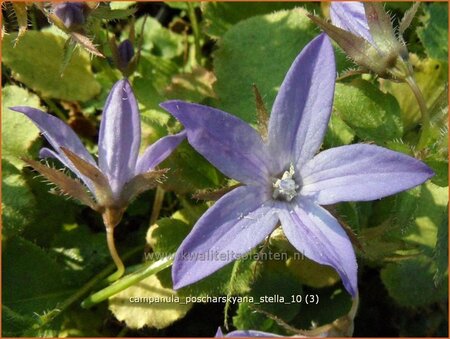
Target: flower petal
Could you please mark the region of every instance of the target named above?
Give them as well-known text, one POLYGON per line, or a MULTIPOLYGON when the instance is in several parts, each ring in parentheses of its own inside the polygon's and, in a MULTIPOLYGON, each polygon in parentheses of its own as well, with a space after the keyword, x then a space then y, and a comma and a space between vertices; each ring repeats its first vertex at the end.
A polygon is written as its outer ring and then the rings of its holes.
POLYGON ((374 46, 374 41, 369 29, 364 6, 362 2, 336 2, 332 1, 330 8, 330 16, 333 24, 338 27, 348 31, 363 38, 368 41, 374 46))
POLYGON ((381 198, 416 186, 421 184, 434 175, 433 171, 422 162, 412 157, 377 146, 364 144, 355 144, 329 149, 320 153, 305 165, 301 170, 302 184, 301 195, 312 197, 319 205, 326 205, 344 201, 367 201, 381 198))
POLYGON ((209 275, 248 252, 262 241, 274 228, 279 218, 272 207, 270 194, 262 188, 253 186, 242 186, 235 189, 218 200, 198 221, 191 232, 183 242, 177 251, 172 271, 174 289, 178 289, 196 282, 209 275))
POLYGON ((354 251, 351 242, 343 229, 339 224, 335 218, 324 209, 307 199, 298 198, 297 203, 291 204, 285 204, 279 210, 279 216, 284 233, 291 244, 308 258, 321 264, 332 266, 338 272, 347 291, 354 297, 357 295, 357 265, 354 251))
POLYGON ((106 101, 100 126, 99 143, 99 165, 102 171, 108 178, 112 190, 115 196, 118 196, 123 185, 133 177, 139 150, 141 137, 140 118, 137 102, 127 79, 121 79, 113 87, 106 101))
POLYGON ((75 153, 80 157, 91 164, 96 166, 95 160, 86 149, 74 131, 64 122, 58 118, 34 108, 23 106, 17 106, 15 107, 11 107, 10 109, 24 114, 37 126, 44 136, 54 149, 54 152, 47 148, 42 148, 40 156, 46 157, 51 156, 55 157, 60 161, 80 178, 82 179, 92 192, 94 192, 94 187, 90 179, 80 173, 77 169, 61 150, 61 147, 65 147, 75 153))
MULTIPOLYGON (((217 338, 232 337, 239 338, 260 337, 282 337, 281 335, 277 335, 275 334, 266 332, 254 330, 237 330, 230 332, 225 335, 223 333, 220 328, 219 328, 215 336, 217 338)), ((304 337, 302 336, 295 336, 298 337, 304 337)))
POLYGON ((249 125, 236 117, 222 111, 206 106, 179 101, 168 101, 160 105, 178 119, 185 126, 189 143, 202 155, 227 176, 247 184, 261 183, 265 185, 268 179, 270 162, 265 146, 260 135, 249 125))
POLYGON ((333 100, 336 72, 334 53, 329 39, 325 34, 321 34, 307 45, 293 63, 285 78, 273 105, 269 126, 269 141, 271 153, 278 155, 278 165, 277 172, 289 169, 289 164, 294 163, 299 168, 317 152, 322 142, 329 121, 333 100))
POLYGON ((136 175, 147 172, 153 169, 168 157, 175 149, 186 137, 186 131, 183 131, 174 135, 169 135, 160 139, 156 142, 148 147, 144 152, 139 158, 137 162, 135 174, 136 175))

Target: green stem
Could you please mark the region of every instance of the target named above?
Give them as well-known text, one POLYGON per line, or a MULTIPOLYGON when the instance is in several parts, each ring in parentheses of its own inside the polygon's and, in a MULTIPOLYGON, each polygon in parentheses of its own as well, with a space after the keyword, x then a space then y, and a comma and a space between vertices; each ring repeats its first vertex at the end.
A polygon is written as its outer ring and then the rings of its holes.
POLYGON ((101 302, 148 277, 159 272, 173 264, 174 256, 175 255, 171 255, 145 266, 140 270, 125 276, 111 285, 91 295, 82 302, 81 305, 84 308, 89 308, 96 304, 101 302))
POLYGON ((114 228, 112 227, 106 227, 107 242, 110 254, 117 268, 117 270, 109 279, 114 281, 118 279, 123 275, 125 271, 125 267, 118 253, 115 245, 114 236, 114 228))
POLYGON ((201 54, 200 35, 200 31, 197 18, 195 13, 195 9, 191 2, 187 1, 189 2, 186 3, 188 7, 188 13, 189 19, 191 23, 194 36, 195 53, 195 57, 198 64, 201 65, 201 54))
MULTIPOLYGON (((115 272, 102 281, 102 286, 107 286, 118 280, 116 277, 116 272, 115 272)), ((123 274, 130 274, 137 271, 142 268, 142 264, 139 264, 135 265, 129 266, 125 268, 125 273, 123 274)), ((142 247, 137 248, 142 252, 144 251, 144 248, 142 247)))
POLYGON ((149 223, 151 227, 157 220, 158 220, 162 206, 165 192, 164 189, 159 186, 157 186, 155 197, 152 209, 152 212, 149 223))
POLYGON ((409 76, 404 79, 412 91, 418 103, 421 114, 421 130, 418 143, 417 144, 417 148, 419 151, 425 148, 427 144, 429 139, 431 126, 429 113, 427 108, 425 100, 422 93, 415 80, 412 76, 409 76))

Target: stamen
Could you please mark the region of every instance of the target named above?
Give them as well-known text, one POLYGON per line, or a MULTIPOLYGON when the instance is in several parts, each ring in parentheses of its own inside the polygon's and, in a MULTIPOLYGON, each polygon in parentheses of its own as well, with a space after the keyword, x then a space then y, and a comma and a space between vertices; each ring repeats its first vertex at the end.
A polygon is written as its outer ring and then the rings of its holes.
POLYGON ((291 164, 289 170, 284 172, 281 179, 277 179, 273 184, 274 191, 273 192, 273 198, 280 200, 291 201, 298 194, 296 190, 300 187, 298 186, 293 178, 295 171, 293 164, 291 164))

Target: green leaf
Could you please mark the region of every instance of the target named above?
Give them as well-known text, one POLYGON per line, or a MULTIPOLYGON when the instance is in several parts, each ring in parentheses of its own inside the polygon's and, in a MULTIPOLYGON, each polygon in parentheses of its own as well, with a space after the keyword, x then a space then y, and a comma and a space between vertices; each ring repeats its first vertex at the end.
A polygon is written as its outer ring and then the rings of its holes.
POLYGON ((444 187, 448 186, 449 183, 448 178, 448 161, 439 159, 432 157, 433 158, 428 158, 423 161, 432 168, 435 173, 435 176, 431 178, 431 181, 435 184, 439 186, 444 187))
POLYGON ((173 77, 170 85, 166 88, 165 93, 168 99, 173 99, 184 100, 192 102, 200 103, 206 98, 215 98, 216 96, 212 87, 212 86, 216 79, 213 73, 202 67, 197 67, 190 73, 186 73, 178 74, 173 77))
POLYGON ((209 35, 216 38, 223 36, 231 27, 241 21, 254 16, 273 13, 273 12, 285 9, 291 9, 298 6, 300 4, 289 2, 250 3, 211 2, 202 3, 202 7, 205 20, 204 19, 205 32, 209 35))
POLYGON ((19 157, 31 157, 30 148, 39 135, 39 130, 27 117, 20 113, 10 110, 9 107, 18 106, 29 106, 34 108, 43 109, 40 105, 40 101, 39 97, 18 86, 12 85, 3 87, 2 94, 2 158, 7 160, 19 169, 23 168, 25 164, 19 157))
POLYGON ((302 285, 298 283, 290 270, 287 269, 286 262, 282 260, 280 261, 269 260, 263 263, 264 267, 252 285, 251 290, 246 296, 253 298, 251 302, 244 302, 240 303, 236 316, 233 317, 233 323, 236 328, 244 330, 253 329, 269 332, 283 334, 292 334, 279 325, 274 319, 275 317, 281 320, 285 323, 289 323, 298 315, 301 308, 301 303, 296 301, 297 296, 303 297, 303 290, 302 285))
POLYGON ((69 288, 70 282, 62 269, 47 252, 26 239, 17 236, 10 239, 4 244, 3 253, 3 304, 25 317, 35 317, 35 315, 42 315, 47 311, 57 308, 58 303, 68 297, 73 291, 69 288))
POLYGON ((325 265, 321 265, 304 257, 299 260, 293 257, 291 257, 286 264, 289 271, 297 280, 306 285, 311 287, 320 288, 333 285, 340 280, 339 276, 333 268, 329 266, 325 265))
POLYGON ((334 105, 336 113, 341 119, 353 129, 358 137, 366 141, 374 141, 377 143, 382 144, 387 141, 399 138, 403 135, 402 125, 400 115, 400 108, 394 97, 388 94, 384 94, 376 87, 370 83, 361 79, 357 79, 348 84, 338 83, 336 85, 334 105))
POLYGON ((447 209, 444 213, 444 217, 440 224, 438 228, 437 240, 435 250, 433 257, 435 261, 436 267, 436 271, 434 277, 434 281, 436 286, 440 285, 443 281, 445 276, 448 275, 448 205, 447 209))
POLYGON ((374 208, 371 217, 371 224, 377 226, 362 230, 360 235, 364 242, 364 255, 368 258, 377 262, 388 260, 402 261, 418 255, 425 256, 431 260, 437 240, 438 229, 444 221, 448 200, 448 194, 447 187, 440 187, 428 181, 427 183, 415 188, 384 199, 374 204, 374 208))
MULTIPOLYGON (((403 231, 402 238, 406 241, 424 246, 431 249, 436 245, 437 233, 438 228, 445 216, 445 212, 448 202, 448 191, 447 187, 440 187, 429 182, 420 187, 419 191, 419 195, 417 195, 415 205, 412 215, 415 219, 413 225, 408 229, 403 231)), ((397 213, 400 217, 404 215, 404 205, 399 203, 397 213)))
MULTIPOLYGON (((414 69, 415 77, 416 81, 424 96, 426 104, 429 109, 435 106, 438 101, 443 97, 446 103, 447 93, 446 95, 448 81, 447 76, 448 65, 444 62, 428 58, 421 60, 414 54, 410 54, 410 61, 414 69)), ((395 83, 391 81, 380 80, 382 90, 391 94, 396 98, 400 106, 402 119, 405 131, 409 130, 419 122, 421 116, 419 107, 417 102, 409 87, 404 83, 395 83)))
POLYGON ((151 328, 162 329, 170 325, 177 320, 183 318, 192 306, 191 303, 183 303, 176 299, 177 293, 171 289, 163 287, 156 276, 153 275, 122 291, 109 299, 109 308, 119 321, 124 321, 129 328, 135 329, 139 329, 147 326, 151 328))
MULTIPOLYGON (((143 43, 142 48, 146 51, 166 59, 170 59, 179 56, 183 53, 183 36, 173 32, 165 28, 154 18, 147 16, 143 33, 143 43)), ((135 24, 135 31, 140 34, 144 21, 144 17, 140 17, 135 24)))
POLYGON ((78 307, 69 309, 60 316, 64 318, 60 326, 58 335, 60 338, 81 337, 101 337, 107 335, 112 335, 111 329, 108 328, 105 335, 105 328, 104 323, 106 318, 110 318, 111 314, 105 305, 100 305, 94 309, 88 310, 82 310, 78 307))
POLYGON ((110 4, 100 4, 95 10, 90 13, 90 17, 94 18, 103 19, 108 21, 113 20, 126 19, 132 15, 136 12, 136 8, 130 8, 130 2, 128 2, 128 6, 122 5, 122 8, 117 8, 117 4, 114 8, 110 7, 110 4))
POLYGON ((95 79, 90 68, 90 61, 87 53, 79 49, 74 52, 72 59, 62 76, 60 72, 63 59, 65 39, 49 32, 30 31, 21 40, 20 44, 13 48, 14 35, 5 35, 3 43, 3 61, 5 65, 11 69, 13 78, 23 83, 44 97, 49 98, 53 98, 71 101, 85 101, 97 95, 100 91, 100 86, 95 79), (45 50, 45 54, 41 53, 45 50))
POLYGON ((125 9, 126 9, 136 4, 136 1, 114 1, 110 2, 110 7, 112 10, 125 9))
MULTIPOLYGON (((171 8, 173 8, 181 10, 187 10, 188 8, 188 6, 186 2, 170 1, 164 3, 171 8)), ((199 2, 191 2, 194 8, 195 8, 199 7, 201 3, 199 2)))
POLYGON ((105 267, 111 260, 105 239, 106 237, 104 233, 94 233, 89 230, 87 225, 65 224, 60 232, 58 232, 52 240, 51 249, 57 262, 66 270, 68 275, 70 274, 72 280, 78 282, 80 285, 96 274, 101 269, 105 267))
POLYGON ((193 193, 199 190, 211 188, 219 188, 223 180, 223 175, 216 170, 209 162, 200 155, 189 145, 187 141, 183 141, 172 154, 169 158, 164 161, 160 166, 162 168, 171 168, 167 175, 167 179, 163 184, 166 189, 174 191, 178 193, 193 193))
POLYGON ((447 284, 442 284, 436 288, 433 278, 436 268, 432 261, 423 255, 414 259, 399 262, 399 263, 387 265, 381 272, 381 278, 391 297, 402 306, 413 306, 411 307, 425 306, 439 301, 443 301, 447 299, 447 284))
POLYGON ((257 329, 261 331, 272 333, 281 333, 285 334, 283 330, 274 320, 269 318, 265 314, 256 312, 250 303, 240 303, 237 312, 236 316, 233 317, 233 324, 236 328, 245 330, 252 329, 257 329))
POLYGON ((2 213, 3 235, 8 235, 22 232, 29 223, 31 222, 36 204, 36 200, 26 182, 20 172, 15 167, 5 160, 2 160, 2 213))
POLYGON ((221 109, 237 116, 250 123, 256 125, 256 108, 252 85, 255 84, 259 89, 269 112, 281 84, 290 66, 305 45, 311 41, 317 34, 317 27, 308 19, 306 10, 299 8, 288 11, 281 11, 262 16, 257 16, 240 22, 229 29, 218 43, 218 48, 215 53, 214 66, 217 79, 214 88, 219 99, 216 105, 221 109), (275 63, 273 58, 275 54, 277 58, 275 63))
POLYGON ((147 242, 156 254, 168 253, 175 253, 180 244, 189 233, 192 227, 188 224, 180 220, 169 218, 162 218, 155 223, 149 230, 147 234, 147 242))
POLYGON ((446 61, 448 60, 448 6, 444 3, 431 3, 422 5, 424 15, 419 18, 423 26, 417 28, 417 33, 424 47, 426 52, 429 57, 446 61))
MULTIPOLYGON (((307 329, 311 328, 311 324, 315 324, 319 326, 332 323, 337 319, 347 314, 352 306, 352 301, 351 297, 344 288, 338 288, 334 287, 320 289, 319 300, 318 304, 312 303, 303 306, 300 312, 290 324, 297 328, 303 329, 307 329)), ((303 296, 310 294, 317 294, 318 290, 304 288, 303 296)), ((331 335, 336 335, 338 338, 346 335, 341 334, 331 331, 331 335)), ((346 330, 345 327, 341 330, 346 330)))
POLYGON ((330 148, 350 144, 353 140, 355 136, 355 132, 336 114, 332 114, 329 123, 327 131, 325 136, 324 143, 325 148, 330 148))
POLYGON ((300 304, 292 301, 292 295, 302 295, 303 290, 302 285, 297 282, 291 271, 287 269, 286 261, 267 261, 255 282, 251 285, 251 291, 249 295, 254 297, 255 303, 253 304, 256 309, 260 309, 270 313, 280 318, 285 322, 289 322, 297 315, 300 310, 300 304), (276 297, 271 300, 272 296, 276 297))
POLYGON ((12 310, 8 307, 2 304, 2 337, 21 337, 25 329, 31 327, 35 320, 31 317, 26 317, 12 310))

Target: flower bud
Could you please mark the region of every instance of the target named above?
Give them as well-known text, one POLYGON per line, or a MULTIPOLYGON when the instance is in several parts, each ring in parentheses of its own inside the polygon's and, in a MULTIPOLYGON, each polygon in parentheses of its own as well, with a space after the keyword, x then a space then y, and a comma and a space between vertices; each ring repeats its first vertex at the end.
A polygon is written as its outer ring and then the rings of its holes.
POLYGON ((65 24, 66 28, 70 29, 74 27, 83 25, 85 22, 85 12, 84 14, 85 5, 84 3, 76 2, 64 2, 54 6, 54 14, 65 24))
POLYGON ((118 49, 118 60, 119 68, 123 69, 127 68, 129 63, 133 57, 134 55, 134 48, 132 42, 128 39, 125 40, 119 44, 118 49))
MULTIPOLYGON (((409 55, 402 37, 396 35, 390 17, 385 11, 380 3, 341 2, 332 4, 332 24, 312 15, 308 16, 318 25, 338 44, 355 63, 361 67, 363 71, 371 71, 383 78, 403 80, 412 74, 412 69, 408 61, 409 55)), ((409 11, 402 22, 403 26, 400 30, 400 34, 407 28, 415 12, 416 6, 413 10, 409 11)))

